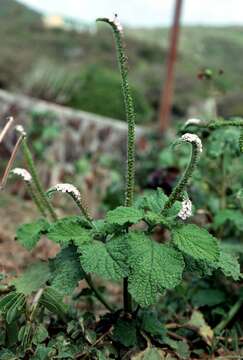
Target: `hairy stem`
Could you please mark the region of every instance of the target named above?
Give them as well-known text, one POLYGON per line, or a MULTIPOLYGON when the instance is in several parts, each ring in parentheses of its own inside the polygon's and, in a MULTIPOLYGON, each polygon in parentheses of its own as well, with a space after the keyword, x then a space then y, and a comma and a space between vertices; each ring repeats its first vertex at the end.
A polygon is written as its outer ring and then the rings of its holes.
POLYGON ((85 275, 85 279, 87 283, 91 289, 94 293, 96 297, 108 310, 112 312, 113 310, 113 309, 106 301, 102 295, 96 288, 91 278, 88 274, 87 275, 83 269, 85 275))
POLYGON ((26 182, 27 187, 29 194, 30 195, 32 199, 39 211, 42 216, 46 217, 45 209, 41 201, 33 188, 31 184, 26 182))
POLYGON ((125 206, 132 206, 133 202, 134 193, 135 175, 135 112, 133 99, 130 88, 128 80, 128 76, 127 57, 125 51, 124 41, 122 35, 122 31, 118 27, 116 21, 116 17, 114 21, 106 18, 98 19, 96 21, 102 21, 108 23, 113 29, 117 52, 117 56, 122 82, 122 88, 125 106, 126 115, 128 127, 128 133, 127 156, 127 168, 126 185, 125 206))
POLYGON ((24 156, 29 168, 29 170, 32 176, 33 182, 39 194, 42 203, 49 213, 52 219, 55 221, 57 220, 57 217, 53 208, 48 198, 43 189, 38 177, 36 169, 34 163, 26 138, 25 137, 22 143, 22 144, 24 156))
POLYGON ((176 200, 178 200, 182 194, 186 187, 194 171, 199 160, 199 152, 196 144, 192 143, 191 144, 192 146, 191 157, 190 161, 185 171, 185 172, 173 190, 164 206, 163 212, 168 209, 172 207, 176 200))
MULTIPOLYGON (((126 181, 125 202, 125 206, 129 207, 133 205, 135 182, 135 112, 133 99, 130 88, 128 80, 128 75, 127 56, 125 52, 124 40, 123 40, 121 27, 118 21, 116 15, 113 21, 107 18, 97 19, 97 21, 102 21, 108 23, 113 29, 116 46, 118 62, 122 81, 122 88, 124 100, 128 129, 127 154, 127 168, 126 181)), ((132 312, 132 300, 131 296, 128 291, 128 279, 125 277, 123 287, 124 311, 129 313, 132 312)))

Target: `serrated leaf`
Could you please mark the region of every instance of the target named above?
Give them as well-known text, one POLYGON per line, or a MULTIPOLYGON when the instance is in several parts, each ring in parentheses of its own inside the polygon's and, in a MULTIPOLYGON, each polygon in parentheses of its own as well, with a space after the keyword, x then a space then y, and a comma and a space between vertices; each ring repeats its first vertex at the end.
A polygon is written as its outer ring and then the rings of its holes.
POLYGON ((155 191, 151 191, 151 192, 147 194, 145 193, 138 201, 138 207, 143 209, 151 211, 155 213, 160 213, 162 210, 168 198, 160 188, 159 188, 155 191))
POLYGON ((182 251, 194 258, 201 260, 205 260, 209 262, 217 262, 219 259, 219 248, 217 239, 212 236, 206 229, 200 228, 193 224, 189 224, 173 229, 172 233, 172 237, 173 241, 178 248, 182 251))
POLYGON ((108 212, 106 216, 106 220, 108 224, 122 225, 127 224, 133 224, 137 223, 142 219, 144 214, 142 210, 137 209, 134 207, 128 207, 120 206, 113 210, 109 211, 108 212))
POLYGON ((10 283, 15 286, 17 292, 25 295, 29 295, 36 291, 45 285, 50 276, 50 271, 48 263, 44 262, 39 262, 30 266, 17 278, 11 281, 10 283))
POLYGON ((167 227, 165 228, 170 228, 171 226, 171 221, 167 220, 169 219, 160 214, 155 213, 151 211, 149 211, 145 214, 144 218, 148 223, 152 225, 157 225, 157 224, 167 227))
POLYGON ((127 246, 126 237, 119 236, 105 243, 98 241, 94 241, 91 243, 80 246, 81 257, 80 258, 83 269, 88 273, 94 273, 105 278, 105 279, 118 280, 128 275, 128 268, 126 263, 127 257, 127 246))
POLYGON ((119 342, 126 347, 130 347, 135 345, 137 341, 137 335, 136 322, 135 320, 131 320, 119 319, 115 325, 114 328, 112 337, 114 340, 119 342))
POLYGON ((55 241, 55 242, 63 245, 67 245, 70 241, 74 241, 77 246, 82 243, 89 242, 92 238, 90 230, 83 228, 78 218, 67 217, 57 221, 50 226, 49 230, 47 235, 49 239, 55 241))
POLYGON ((128 235, 129 255, 129 264, 131 268, 131 272, 129 276, 129 291, 135 300, 143 307, 147 306, 155 302, 158 292, 162 293, 165 289, 169 289, 173 288, 181 282, 184 263, 182 255, 177 251, 169 246, 157 243, 146 236, 144 233, 133 232, 128 235))
POLYGON ((240 265, 237 259, 237 257, 222 250, 220 252, 220 256, 219 261, 217 264, 219 268, 224 274, 225 276, 232 277, 235 281, 239 280, 242 276, 241 275, 240 269, 240 265))
POLYGON ((43 233, 47 231, 50 225, 49 224, 45 219, 40 219, 35 222, 26 224, 25 224, 21 226, 17 229, 16 236, 17 239, 20 243, 22 245, 27 249, 29 250, 33 249, 39 240, 42 234, 43 233))
POLYGON ((74 246, 68 246, 60 251, 55 258, 50 261, 50 268, 52 273, 51 278, 51 286, 58 291, 61 295, 71 295, 74 290, 78 284, 78 282, 84 278, 84 273, 80 265, 79 257, 77 253, 77 248, 74 246))

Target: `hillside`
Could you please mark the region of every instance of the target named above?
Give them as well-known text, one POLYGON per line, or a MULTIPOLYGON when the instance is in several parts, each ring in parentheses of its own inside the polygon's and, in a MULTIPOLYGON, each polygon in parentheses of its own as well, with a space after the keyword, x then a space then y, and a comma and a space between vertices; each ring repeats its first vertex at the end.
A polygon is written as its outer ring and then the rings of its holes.
MULTIPOLYGON (((41 15, 12 0, 0 0, 0 22, 1 44, 0 69, 0 87, 9 90, 22 92, 38 97, 109 116, 124 118, 120 93, 119 77, 117 71, 112 35, 104 25, 99 25, 98 30, 94 32, 85 31, 80 33, 58 29, 44 29, 41 19, 41 15)), ((174 106, 173 110, 175 115, 184 116, 189 106, 210 96, 216 96, 223 105, 220 108, 224 115, 243 115, 242 95, 243 79, 240 75, 242 71, 243 43, 242 39, 243 28, 215 28, 187 27, 182 29, 176 77, 174 106), (198 76, 206 68, 211 68, 210 79, 199 81, 198 76)), ((161 89, 163 82, 168 41, 168 29, 157 29, 126 29, 126 39, 128 48, 131 79, 136 91, 134 90, 139 121, 145 121, 155 118, 161 89)))

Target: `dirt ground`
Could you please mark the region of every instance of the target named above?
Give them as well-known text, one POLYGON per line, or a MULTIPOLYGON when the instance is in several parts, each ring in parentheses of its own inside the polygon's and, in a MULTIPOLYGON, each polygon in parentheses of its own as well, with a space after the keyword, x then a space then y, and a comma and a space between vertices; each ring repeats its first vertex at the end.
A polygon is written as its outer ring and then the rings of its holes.
POLYGON ((30 263, 38 259, 47 259, 47 258, 55 255, 58 250, 58 246, 52 243, 47 239, 42 239, 33 251, 30 252, 24 249, 15 239, 15 234, 18 227, 21 224, 33 221, 38 215, 36 210, 31 201, 21 199, 20 197, 0 193, 0 272, 5 273, 9 275, 13 275, 17 274, 30 263))

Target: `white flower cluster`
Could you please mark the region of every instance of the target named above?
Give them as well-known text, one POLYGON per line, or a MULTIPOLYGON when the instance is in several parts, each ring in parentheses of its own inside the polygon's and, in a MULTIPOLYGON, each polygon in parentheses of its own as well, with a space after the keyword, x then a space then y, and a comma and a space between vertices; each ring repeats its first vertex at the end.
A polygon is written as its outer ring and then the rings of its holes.
POLYGON ((31 175, 26 169, 22 168, 15 168, 10 172, 16 175, 21 177, 24 181, 28 183, 32 181, 32 177, 31 175))
POLYGON ((26 133, 22 125, 17 125, 15 128, 16 131, 21 135, 26 136, 26 133))
POLYGON ((192 204, 190 200, 191 199, 187 199, 182 201, 182 207, 178 214, 178 218, 179 217, 183 220, 185 220, 191 216, 192 216, 192 204))
POLYGON ((185 123, 185 126, 194 125, 199 125, 201 122, 201 120, 196 118, 190 118, 192 119, 188 119, 185 123))
POLYGON ((203 148, 202 147, 202 143, 200 138, 195 134, 189 133, 185 133, 185 134, 181 136, 181 140, 187 142, 191 143, 195 143, 197 147, 199 152, 202 152, 203 148))
POLYGON ((109 18, 109 21, 113 23, 116 27, 119 32, 123 32, 123 28, 119 20, 118 21, 118 17, 116 13, 113 18, 109 18))
POLYGON ((81 198, 81 195, 79 190, 73 185, 68 183, 60 183, 56 185, 52 188, 53 191, 57 191, 59 192, 71 194, 72 196, 78 200, 82 199, 81 198))

